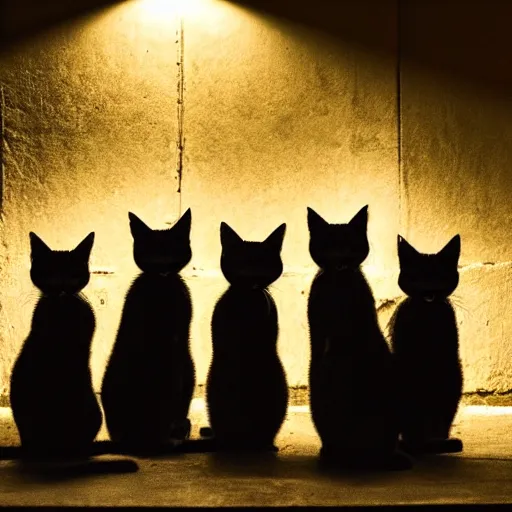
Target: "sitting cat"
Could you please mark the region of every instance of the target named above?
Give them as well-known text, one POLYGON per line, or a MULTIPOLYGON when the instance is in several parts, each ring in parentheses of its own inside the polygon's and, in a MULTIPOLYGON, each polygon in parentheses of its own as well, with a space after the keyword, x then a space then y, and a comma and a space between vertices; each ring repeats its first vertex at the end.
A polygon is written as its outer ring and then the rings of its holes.
POLYGON ((213 356, 208 375, 206 392, 209 420, 213 432, 215 449, 229 451, 276 451, 274 440, 285 418, 288 400, 288 391, 285 373, 277 353, 278 317, 275 303, 267 288, 280 277, 283 267, 280 254, 286 226, 282 224, 263 242, 244 241, 224 221, 221 225, 221 240, 222 246, 221 269, 230 286, 217 302, 212 319, 212 334, 213 356))
POLYGON ((35 234, 31 232, 31 281, 42 293, 34 311, 30 333, 25 341, 12 370, 10 396, 13 415, 21 440, 21 449, 17 454, 7 448, 2 450, 2 456, 9 457, 21 456, 25 460, 61 461, 64 465, 43 465, 42 469, 49 471, 64 467, 69 471, 102 472, 135 471, 139 468, 134 461, 87 461, 93 450, 93 443, 102 423, 102 413, 93 390, 89 363, 91 342, 95 328, 95 318, 92 308, 80 292, 88 284, 90 277, 88 262, 94 239, 94 233, 90 233, 73 251, 56 251, 51 249, 35 234), (78 465, 73 465, 73 461, 78 461, 78 465))
POLYGON ((128 452, 145 451, 164 451, 189 435, 190 423, 187 417, 195 384, 195 370, 189 347, 189 333, 192 314, 192 304, 189 290, 179 273, 189 262, 192 256, 190 244, 191 212, 189 208, 172 228, 164 230, 152 230, 133 213, 129 213, 131 231, 134 241, 134 260, 142 272, 131 285, 126 297, 121 320, 113 350, 104 375, 101 392, 107 427, 112 441, 123 446, 128 452))
POLYGON ((412 467, 411 459, 397 450, 399 431, 395 384, 393 379, 392 356, 378 324, 373 294, 360 268, 369 253, 367 234, 367 205, 347 224, 330 224, 312 209, 308 207, 309 248, 312 259, 320 268, 312 283, 308 304, 308 314, 311 348, 311 358, 309 375, 311 412, 313 421, 322 443, 321 460, 338 467, 356 469, 406 469, 412 467))
POLYGON ((401 396, 401 432, 403 448, 411 453, 438 453, 463 451, 461 439, 449 438, 450 429, 462 395, 463 377, 459 357, 458 334, 455 312, 448 298, 457 287, 459 279, 457 267, 460 253, 460 238, 457 234, 438 254, 421 254, 402 237, 398 235, 398 252, 400 264, 399 286, 409 297, 399 305, 392 321, 392 346, 396 360, 401 396))

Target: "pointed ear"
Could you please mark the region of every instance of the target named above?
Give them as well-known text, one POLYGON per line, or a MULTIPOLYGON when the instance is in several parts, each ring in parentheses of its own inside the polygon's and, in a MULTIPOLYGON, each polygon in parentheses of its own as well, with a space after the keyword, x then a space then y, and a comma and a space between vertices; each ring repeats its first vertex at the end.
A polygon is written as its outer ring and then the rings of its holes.
POLYGON ((191 211, 189 207, 184 214, 181 217, 174 225, 171 229, 177 228, 175 229, 185 233, 190 234, 191 222, 191 211))
POLYGON ((460 255, 461 247, 461 242, 460 235, 456 234, 445 246, 445 247, 438 252, 439 256, 453 262, 457 266, 460 255))
POLYGON ((91 251, 94 243, 95 233, 91 232, 83 241, 79 243, 77 247, 73 251, 74 253, 80 256, 81 259, 88 261, 90 256, 91 251))
POLYGON ((152 231, 152 229, 147 226, 142 220, 133 213, 129 212, 130 227, 132 235, 135 239, 136 236, 142 236, 152 231))
POLYGON ((221 222, 220 230, 221 242, 222 246, 225 246, 239 244, 243 242, 243 240, 226 222, 221 222))
POLYGON ((398 252, 399 260, 401 261, 406 260, 412 257, 420 255, 420 253, 399 234, 397 237, 398 252))
POLYGON ((309 231, 321 229, 329 225, 327 221, 311 208, 307 206, 308 217, 307 215, 308 225, 309 231))
POLYGON ((283 223, 271 233, 263 243, 270 245, 277 249, 279 252, 281 251, 285 233, 286 229, 286 225, 287 224, 283 223))
POLYGON ((368 219, 368 205, 366 205, 350 220, 348 224, 355 227, 359 230, 366 232, 368 219))
POLYGON ((36 256, 43 256, 52 252, 52 251, 46 243, 42 241, 43 240, 34 233, 35 232, 30 232, 29 235, 31 247, 31 260, 36 256))

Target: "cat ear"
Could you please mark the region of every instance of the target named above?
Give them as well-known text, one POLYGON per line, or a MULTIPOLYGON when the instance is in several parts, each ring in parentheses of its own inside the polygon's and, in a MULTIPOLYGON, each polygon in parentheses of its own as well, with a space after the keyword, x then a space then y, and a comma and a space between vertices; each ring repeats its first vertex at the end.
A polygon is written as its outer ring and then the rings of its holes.
POLYGON ((439 257, 445 258, 453 262, 457 265, 460 256, 461 246, 461 242, 460 235, 457 234, 446 244, 444 248, 437 253, 439 257))
POLYGON ((357 228, 363 231, 366 231, 367 227, 368 217, 368 205, 366 205, 350 220, 348 224, 357 228))
POLYGON ((191 211, 189 207, 184 214, 181 217, 174 225, 171 229, 177 228, 176 229, 176 230, 180 230, 187 233, 188 235, 190 234, 191 222, 191 211))
POLYGON ((270 245, 274 247, 280 252, 282 248, 283 241, 286 229, 286 225, 287 224, 283 223, 271 233, 263 243, 270 245))
POLYGON ((136 236, 141 236, 150 232, 153 230, 147 226, 141 219, 131 212, 129 212, 130 227, 132 235, 135 239, 136 236))
POLYGON ((34 232, 30 232, 29 235, 31 247, 31 260, 36 256, 42 256, 46 254, 53 252, 46 243, 38 236, 34 232))
POLYGON ((94 243, 95 233, 91 232, 83 241, 79 243, 77 247, 73 251, 74 253, 80 256, 81 259, 88 261, 90 256, 91 251, 94 243))
POLYGON ((420 255, 420 253, 400 235, 398 235, 397 238, 398 252, 399 260, 402 261, 406 260, 409 258, 420 255))
POLYGON ((307 207, 308 217, 307 216, 308 221, 308 225, 309 231, 316 229, 321 229, 329 225, 329 223, 310 207, 307 207))
POLYGON ((239 244, 243 242, 243 239, 226 223, 221 221, 220 231, 221 241, 222 247, 235 244, 239 244))

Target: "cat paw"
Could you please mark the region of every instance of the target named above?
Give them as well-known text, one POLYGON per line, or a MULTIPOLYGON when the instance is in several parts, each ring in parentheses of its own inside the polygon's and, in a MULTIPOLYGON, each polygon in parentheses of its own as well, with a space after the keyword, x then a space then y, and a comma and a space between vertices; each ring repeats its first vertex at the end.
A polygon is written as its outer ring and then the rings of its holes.
POLYGON ((431 454, 454 453, 458 453, 463 451, 463 444, 461 440, 457 438, 449 438, 447 439, 433 439, 428 441, 425 446, 426 450, 425 452, 431 454))
POLYGON ((214 433, 212 428, 210 427, 201 427, 199 432, 201 437, 204 438, 212 438, 214 437, 214 433))
POLYGON ((174 439, 181 440, 189 439, 190 435, 191 428, 191 424, 190 419, 186 418, 180 422, 176 422, 171 429, 170 438, 174 439))
POLYGON ((413 465, 413 460, 408 454, 398 450, 390 457, 389 462, 389 470, 405 470, 412 469, 413 465))
POLYGON ((223 441, 219 441, 219 451, 244 454, 252 454, 275 453, 279 451, 278 447, 271 443, 252 441, 254 440, 225 440, 223 441))

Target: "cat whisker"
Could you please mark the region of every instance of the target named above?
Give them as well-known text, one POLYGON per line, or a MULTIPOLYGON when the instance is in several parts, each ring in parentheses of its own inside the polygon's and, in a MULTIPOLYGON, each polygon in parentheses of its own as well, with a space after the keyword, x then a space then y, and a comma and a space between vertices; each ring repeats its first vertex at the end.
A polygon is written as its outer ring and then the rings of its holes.
POLYGON ((21 296, 19 297, 21 304, 21 309, 24 310, 29 304, 32 308, 34 305, 40 297, 40 293, 36 290, 32 290, 32 291, 27 294, 28 295, 21 296))
POLYGON ((464 310, 464 311, 468 311, 468 308, 464 306, 464 303, 460 301, 456 300, 452 300, 451 303, 458 308, 464 310))
POLYGON ((468 312, 468 310, 466 306, 465 308, 464 300, 461 296, 457 295, 452 295, 450 298, 451 303, 459 309, 464 310, 462 311, 468 312))
POLYGON ((377 305, 376 309, 378 313, 381 311, 385 311, 392 308, 396 308, 401 301, 406 297, 404 296, 396 296, 398 297, 394 297, 387 299, 385 299, 378 301, 378 305, 377 305))
POLYGON ((279 287, 274 284, 271 284, 267 289, 268 292, 272 294, 273 291, 275 290, 281 293, 283 290, 279 287))
POLYGON ((452 307, 453 305, 456 312, 461 312, 462 314, 462 319, 464 320, 471 316, 470 310, 462 305, 452 301, 452 307))
POLYGON ((270 294, 268 290, 266 290, 265 289, 264 294, 267 304, 267 314, 270 314, 272 307, 271 301, 270 294))

